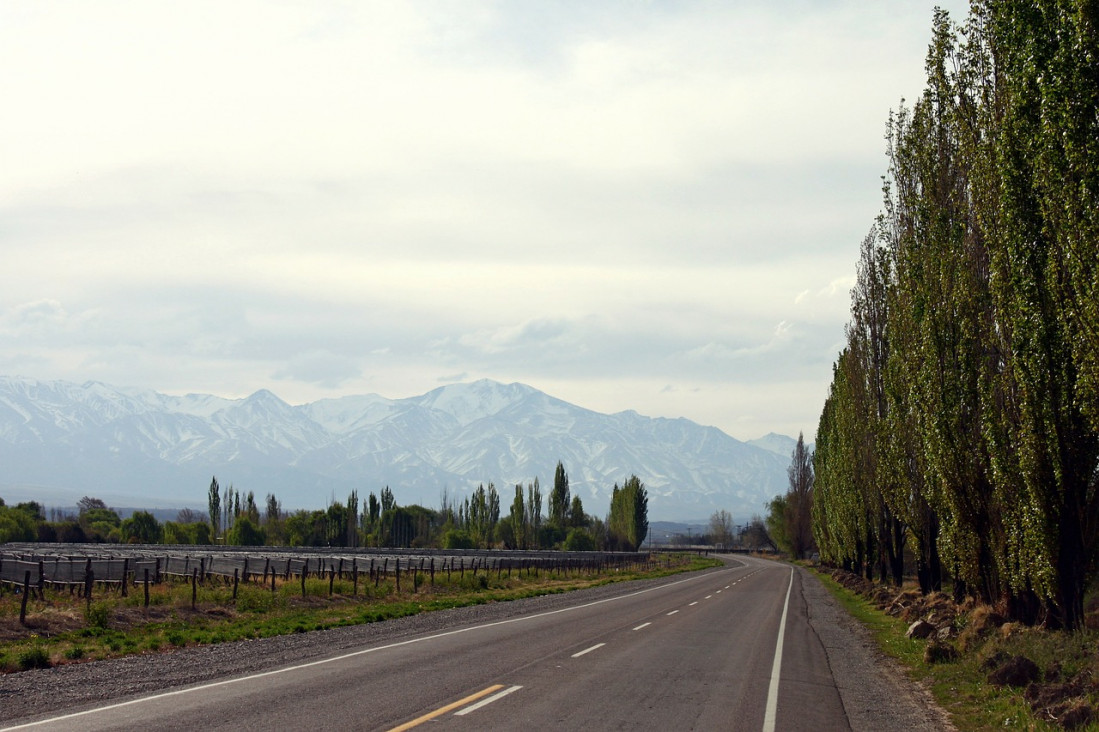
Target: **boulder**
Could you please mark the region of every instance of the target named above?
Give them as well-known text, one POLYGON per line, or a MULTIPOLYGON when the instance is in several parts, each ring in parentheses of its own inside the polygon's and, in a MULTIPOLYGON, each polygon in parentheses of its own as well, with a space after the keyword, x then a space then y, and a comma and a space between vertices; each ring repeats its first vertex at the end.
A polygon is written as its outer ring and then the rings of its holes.
POLYGON ((953 645, 935 639, 931 641, 925 649, 924 656, 924 662, 928 664, 940 663, 953 661, 958 658, 958 653, 953 645))
POLYGON ((988 683, 998 686, 1024 687, 1038 679, 1040 672, 1036 664, 1025 656, 1014 656, 1009 658, 988 675, 988 683))
POLYGON ((935 626, 923 620, 917 620, 911 624, 906 632, 906 637, 910 638, 923 639, 928 638, 937 632, 935 626))
POLYGON ((1066 729, 1074 729, 1088 725, 1092 720, 1096 718, 1095 710, 1086 700, 1078 699, 1068 704, 1062 709, 1054 711, 1054 715, 1061 726, 1066 729))

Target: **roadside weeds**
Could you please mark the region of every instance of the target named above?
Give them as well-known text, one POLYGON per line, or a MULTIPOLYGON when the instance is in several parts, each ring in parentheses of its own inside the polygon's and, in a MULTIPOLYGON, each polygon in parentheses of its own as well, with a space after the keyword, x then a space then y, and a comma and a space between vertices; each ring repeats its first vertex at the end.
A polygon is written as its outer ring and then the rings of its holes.
POLYGON ((1053 632, 1006 622, 988 607, 971 604, 957 606, 943 593, 923 596, 913 587, 898 588, 875 585, 853 574, 814 568, 815 574, 852 616, 864 624, 884 652, 902 664, 912 678, 928 686, 959 731, 1017 727, 1030 730, 1099 730, 1099 622, 1099 602, 1091 598, 1088 629, 1073 633, 1053 632))
POLYGON ((217 644, 371 623, 433 611, 554 594, 628 580, 654 578, 721 565, 716 559, 687 555, 648 571, 612 571, 577 576, 552 573, 510 577, 479 575, 431 585, 421 581, 417 593, 396 594, 391 582, 375 587, 355 587, 347 580, 308 579, 304 598, 298 580, 279 584, 274 591, 254 583, 242 584, 235 590, 227 584, 211 582, 197 588, 197 600, 192 608, 192 588, 185 582, 169 582, 151 589, 150 607, 143 607, 136 596, 106 595, 89 605, 68 593, 47 591, 43 599, 31 599, 25 626, 19 623, 20 596, 7 591, 0 596, 0 674, 127 656, 167 652, 184 647, 217 644))

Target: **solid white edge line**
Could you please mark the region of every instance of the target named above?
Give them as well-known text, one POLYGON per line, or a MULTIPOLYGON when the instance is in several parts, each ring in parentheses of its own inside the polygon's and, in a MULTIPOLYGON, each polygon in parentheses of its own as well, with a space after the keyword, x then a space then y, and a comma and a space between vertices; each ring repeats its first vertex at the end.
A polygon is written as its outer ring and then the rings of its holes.
POLYGON ((522 688, 520 685, 515 685, 505 689, 477 702, 454 713, 455 716, 463 716, 498 700, 522 688))
POLYGON ((0 728, 0 732, 29 728, 45 724, 62 721, 142 703, 271 676, 339 661, 380 651, 486 628, 515 623, 572 611, 629 598, 700 579, 709 575, 702 574, 627 594, 527 616, 518 617, 449 631, 360 650, 303 664, 166 692, 72 713, 7 727, 0 728))
POLYGON ((580 657, 597 649, 607 644, 603 643, 598 643, 598 644, 576 653, 571 656, 572 658, 576 658, 580 657))
POLYGON ((785 627, 787 618, 790 595, 792 590, 794 570, 791 566, 790 571, 790 577, 782 615, 780 621, 775 653, 766 706, 763 728, 763 732, 774 732, 776 723, 777 711, 777 704, 785 627))

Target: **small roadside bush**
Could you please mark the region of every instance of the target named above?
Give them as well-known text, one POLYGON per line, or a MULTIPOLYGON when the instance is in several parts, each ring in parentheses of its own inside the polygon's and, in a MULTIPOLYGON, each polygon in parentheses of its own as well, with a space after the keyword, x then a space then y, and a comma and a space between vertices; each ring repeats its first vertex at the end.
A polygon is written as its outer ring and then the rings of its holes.
POLYGON ((579 528, 572 528, 567 535, 563 548, 567 551, 595 551, 595 542, 593 537, 587 530, 579 528))
POLYGON ((102 602, 98 603, 94 603, 85 609, 85 622, 87 628, 95 630, 105 630, 109 628, 112 612, 111 607, 105 603, 102 602))
POLYGON ((17 660, 18 665, 21 670, 27 670, 39 668, 43 669, 51 666, 49 655, 42 646, 36 644, 30 648, 25 650, 18 655, 17 660))
POLYGON ((442 547, 445 549, 474 549, 474 544, 472 539, 467 532, 455 529, 450 529, 444 535, 442 541, 442 547))
POLYGON ((248 612, 266 612, 271 610, 274 604, 274 598, 270 592, 263 590, 255 591, 243 591, 239 593, 235 603, 237 611, 248 612))

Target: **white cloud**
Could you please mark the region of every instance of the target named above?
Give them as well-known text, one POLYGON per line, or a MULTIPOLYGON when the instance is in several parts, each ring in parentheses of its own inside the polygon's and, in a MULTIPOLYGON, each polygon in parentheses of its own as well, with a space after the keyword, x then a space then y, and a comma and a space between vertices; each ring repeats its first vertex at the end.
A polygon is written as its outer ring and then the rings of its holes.
POLYGON ((199 2, 173 6, 121 1, 0 5, 0 66, 0 94, 9 113, 0 116, 0 247, 9 276, 0 295, 0 329, 12 343, 0 356, 0 371, 237 396, 266 387, 293 401, 367 390, 395 397, 418 393, 457 376, 524 381, 588 407, 699 419, 746 438, 774 430, 812 433, 846 315, 858 244, 879 209, 884 124, 890 106, 919 92, 933 3, 755 2, 729 4, 413 2, 409 3, 199 2))

